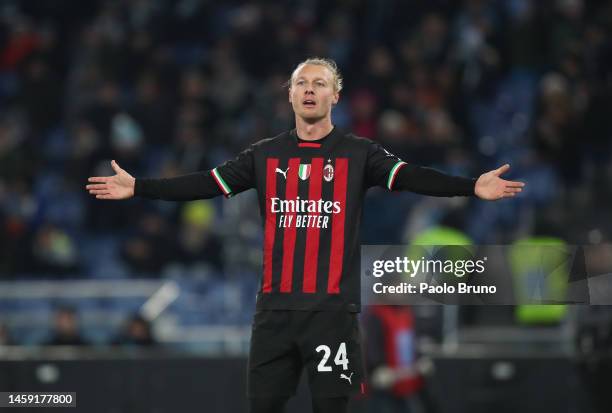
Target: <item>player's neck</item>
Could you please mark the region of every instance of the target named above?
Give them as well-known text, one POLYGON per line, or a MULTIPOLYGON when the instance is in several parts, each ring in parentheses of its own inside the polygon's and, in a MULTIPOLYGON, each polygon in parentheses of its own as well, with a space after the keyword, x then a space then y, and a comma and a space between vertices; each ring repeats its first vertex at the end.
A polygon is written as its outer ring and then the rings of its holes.
POLYGON ((332 131, 333 125, 330 117, 326 117, 320 120, 313 123, 310 123, 301 118, 296 115, 296 131, 299 138, 303 140, 317 140, 322 138, 328 135, 332 131))

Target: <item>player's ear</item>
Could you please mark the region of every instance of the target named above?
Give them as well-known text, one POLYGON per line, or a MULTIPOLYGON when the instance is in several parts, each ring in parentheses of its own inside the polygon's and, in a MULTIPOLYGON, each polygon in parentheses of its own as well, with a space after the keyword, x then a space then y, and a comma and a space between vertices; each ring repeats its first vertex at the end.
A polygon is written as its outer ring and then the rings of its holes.
POLYGON ((335 105, 338 103, 339 99, 340 95, 339 97, 339 92, 335 92, 334 95, 334 97, 332 101, 332 104, 335 105))

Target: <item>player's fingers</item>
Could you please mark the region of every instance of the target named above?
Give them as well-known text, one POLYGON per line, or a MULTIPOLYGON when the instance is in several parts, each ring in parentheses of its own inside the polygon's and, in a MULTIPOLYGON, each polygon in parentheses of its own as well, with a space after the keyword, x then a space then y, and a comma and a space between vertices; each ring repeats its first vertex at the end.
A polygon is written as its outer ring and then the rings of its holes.
POLYGON ((110 194, 109 190, 105 189, 101 190, 89 190, 90 194, 99 195, 101 195, 110 194))
POLYGON ((517 193, 522 192, 522 188, 513 188, 509 187, 511 188, 506 188, 505 187, 504 192, 509 193, 517 193))
POLYGON ((88 180, 90 182, 94 182, 105 183, 110 181, 112 177, 89 177, 88 180))
POLYGON ((111 165, 114 171, 118 174, 119 174, 122 169, 119 166, 115 160, 112 160, 111 163, 111 165))
POLYGON ((106 184, 90 184, 85 186, 87 187, 86 188, 90 190, 93 189, 104 189, 108 188, 108 185, 106 184))
POLYGON ((510 187, 521 188, 525 186, 525 183, 517 181, 505 181, 505 185, 508 187, 510 187))
POLYGON ((494 171, 494 175, 499 176, 501 175, 510 169, 510 165, 508 164, 504 164, 504 165, 495 170, 494 171))
POLYGON ((105 195, 96 195, 96 198, 99 199, 115 199, 112 195, 108 194, 103 194, 105 195))

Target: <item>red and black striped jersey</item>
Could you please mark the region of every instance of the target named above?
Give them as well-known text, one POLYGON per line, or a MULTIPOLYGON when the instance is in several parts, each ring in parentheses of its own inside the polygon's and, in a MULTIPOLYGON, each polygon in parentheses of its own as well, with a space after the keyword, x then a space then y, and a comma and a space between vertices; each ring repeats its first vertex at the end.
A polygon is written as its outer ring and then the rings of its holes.
POLYGON ((336 128, 322 141, 305 142, 299 140, 294 130, 257 142, 231 160, 212 170, 212 175, 227 198, 251 188, 256 188, 264 229, 263 260, 263 276, 256 307, 264 309, 326 310, 344 308, 350 311, 360 311, 360 246, 359 237, 363 198, 368 188, 377 185, 393 190, 395 177, 405 163, 371 140, 344 133, 336 128))

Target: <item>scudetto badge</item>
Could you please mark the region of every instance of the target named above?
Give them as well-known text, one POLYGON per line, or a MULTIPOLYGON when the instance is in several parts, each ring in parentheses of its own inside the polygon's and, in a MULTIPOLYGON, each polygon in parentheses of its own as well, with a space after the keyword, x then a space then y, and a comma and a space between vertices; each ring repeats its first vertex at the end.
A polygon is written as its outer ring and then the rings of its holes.
POLYGON ((307 180, 309 177, 311 173, 311 164, 300 164, 298 175, 301 180, 307 180))

